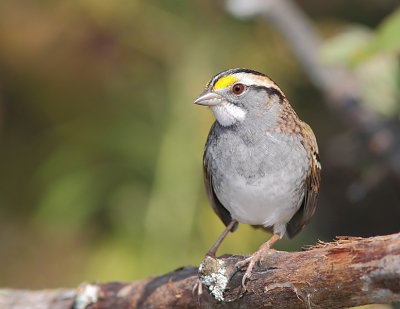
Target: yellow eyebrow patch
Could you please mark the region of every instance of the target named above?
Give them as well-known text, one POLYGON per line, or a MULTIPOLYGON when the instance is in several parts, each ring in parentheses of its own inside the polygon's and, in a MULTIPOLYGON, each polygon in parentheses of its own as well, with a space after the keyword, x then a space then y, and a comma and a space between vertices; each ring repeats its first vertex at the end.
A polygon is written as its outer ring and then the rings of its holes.
POLYGON ((233 84, 238 81, 238 78, 237 78, 232 75, 228 75, 220 78, 215 84, 213 88, 214 90, 218 90, 232 85, 233 84))

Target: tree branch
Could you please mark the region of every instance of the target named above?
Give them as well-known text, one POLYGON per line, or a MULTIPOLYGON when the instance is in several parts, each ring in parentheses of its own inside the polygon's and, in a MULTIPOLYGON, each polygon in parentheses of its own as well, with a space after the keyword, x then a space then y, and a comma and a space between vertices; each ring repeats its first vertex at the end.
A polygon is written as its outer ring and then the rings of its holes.
POLYGON ((205 287, 200 297, 192 292, 198 281, 197 268, 193 267, 180 268, 168 274, 130 283, 117 282, 101 284, 85 284, 74 290, 52 290, 34 291, 0 290, 0 308, 48 308, 57 309, 72 308, 76 309, 91 308, 101 309, 116 308, 243 308, 341 308, 376 303, 388 303, 400 300, 400 233, 391 235, 368 238, 341 238, 331 243, 321 243, 302 252, 284 252, 272 250, 254 271, 251 279, 248 283, 246 292, 242 291, 241 280, 244 272, 234 270, 236 262, 242 260, 244 256, 222 256, 218 260, 206 258, 201 265, 200 278, 211 291, 211 295, 205 287))

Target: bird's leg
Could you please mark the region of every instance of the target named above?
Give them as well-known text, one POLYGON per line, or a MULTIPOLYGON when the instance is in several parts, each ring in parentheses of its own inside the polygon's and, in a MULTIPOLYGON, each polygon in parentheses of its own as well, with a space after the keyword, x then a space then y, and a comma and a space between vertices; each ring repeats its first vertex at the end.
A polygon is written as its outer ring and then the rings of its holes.
POLYGON ((263 256, 267 253, 270 248, 276 241, 280 239, 280 235, 278 234, 274 234, 267 242, 263 243, 255 253, 248 258, 245 259, 241 261, 236 264, 236 268, 240 269, 241 268, 247 264, 248 264, 246 271, 242 279, 242 284, 243 288, 245 288, 245 284, 247 279, 251 277, 251 274, 254 267, 255 263, 261 260, 263 256))
POLYGON ((205 256, 216 257, 216 253, 218 249, 222 242, 237 222, 236 220, 231 220, 229 224, 227 225, 225 229, 222 233, 218 238, 217 240, 210 249, 205 256))
MULTIPOLYGON (((216 259, 216 253, 223 240, 224 240, 227 235, 232 229, 237 222, 236 220, 231 220, 224 230, 210 249, 207 253, 206 256, 205 260, 209 257, 213 259, 216 259)), ((202 283, 200 279, 200 275, 199 273, 199 277, 193 289, 193 294, 197 289, 197 294, 198 304, 200 304, 202 293, 203 295, 202 283)), ((203 260, 202 265, 206 262, 204 261, 203 260)))

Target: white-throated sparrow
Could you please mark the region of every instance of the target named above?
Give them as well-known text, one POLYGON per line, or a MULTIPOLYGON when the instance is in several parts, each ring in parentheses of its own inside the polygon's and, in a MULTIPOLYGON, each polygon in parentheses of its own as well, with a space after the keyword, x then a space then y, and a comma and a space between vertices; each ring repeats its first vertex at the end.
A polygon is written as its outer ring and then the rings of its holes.
POLYGON ((210 107, 215 116, 216 120, 211 128, 205 147, 204 158, 204 176, 208 197, 214 210, 227 227, 206 255, 214 257, 219 246, 229 231, 234 231, 239 222, 273 229, 273 236, 266 242, 250 257, 237 266, 248 265, 242 282, 249 278, 255 263, 264 255, 271 245, 287 233, 289 237, 294 237, 308 223, 316 208, 316 203, 320 182, 320 164, 317 143, 312 130, 307 124, 299 119, 280 88, 267 75, 248 69, 232 69, 220 73, 213 77, 202 94, 193 103, 210 107))

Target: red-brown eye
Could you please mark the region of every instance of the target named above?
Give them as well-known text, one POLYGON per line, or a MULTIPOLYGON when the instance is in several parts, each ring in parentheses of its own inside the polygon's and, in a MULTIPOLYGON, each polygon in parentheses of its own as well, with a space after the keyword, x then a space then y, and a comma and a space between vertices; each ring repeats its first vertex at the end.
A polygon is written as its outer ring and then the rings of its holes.
POLYGON ((241 94, 245 90, 245 86, 243 84, 239 83, 232 85, 232 92, 237 95, 241 94))

